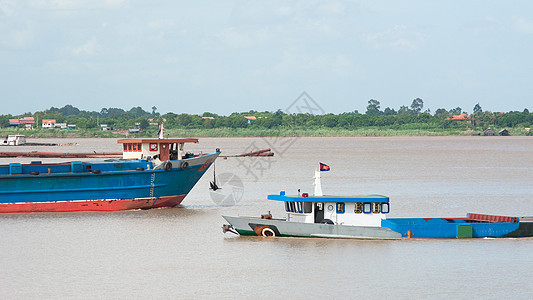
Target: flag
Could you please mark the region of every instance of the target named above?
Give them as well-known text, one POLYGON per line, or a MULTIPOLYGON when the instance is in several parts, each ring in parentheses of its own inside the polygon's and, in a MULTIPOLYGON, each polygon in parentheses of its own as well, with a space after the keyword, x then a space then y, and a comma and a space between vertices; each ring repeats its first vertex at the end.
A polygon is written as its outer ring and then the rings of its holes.
POLYGON ((330 167, 328 165, 321 163, 320 164, 320 171, 330 171, 330 167))

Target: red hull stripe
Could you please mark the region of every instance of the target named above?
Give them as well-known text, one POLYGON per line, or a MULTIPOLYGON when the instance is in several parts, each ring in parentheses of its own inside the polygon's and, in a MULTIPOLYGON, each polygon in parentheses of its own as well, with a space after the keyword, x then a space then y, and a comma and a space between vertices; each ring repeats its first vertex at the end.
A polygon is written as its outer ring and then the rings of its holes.
POLYGON ((179 195, 177 196, 171 196, 156 198, 126 199, 104 200, 63 201, 59 202, 42 202, 16 203, 0 204, 0 213, 17 213, 40 212, 65 212, 88 211, 116 211, 138 209, 145 209, 177 206, 182 202, 186 195, 179 195))

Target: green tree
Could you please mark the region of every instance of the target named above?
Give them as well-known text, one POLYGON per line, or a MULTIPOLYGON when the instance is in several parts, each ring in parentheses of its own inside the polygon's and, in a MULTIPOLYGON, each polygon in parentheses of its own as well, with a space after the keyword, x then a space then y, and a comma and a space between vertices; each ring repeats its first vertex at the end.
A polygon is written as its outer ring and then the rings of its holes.
POLYGON ((417 98, 413 100, 411 106, 412 111, 417 115, 422 111, 424 104, 422 99, 421 98, 417 98))
POLYGON ((474 106, 473 110, 473 114, 476 114, 482 112, 482 109, 479 103, 478 103, 474 106))
POLYGON ((458 115, 462 113, 462 108, 458 107, 452 109, 451 108, 449 112, 453 115, 458 115))
POLYGON ((376 116, 381 114, 380 107, 380 103, 379 101, 374 99, 370 99, 368 102, 368 104, 366 114, 369 115, 376 116))

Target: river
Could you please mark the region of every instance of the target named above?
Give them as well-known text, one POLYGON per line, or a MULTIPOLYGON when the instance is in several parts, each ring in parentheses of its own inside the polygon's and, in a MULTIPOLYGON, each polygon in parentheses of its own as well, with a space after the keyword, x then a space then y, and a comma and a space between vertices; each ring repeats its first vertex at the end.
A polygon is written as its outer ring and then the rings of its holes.
MULTIPOLYGON (((533 238, 513 239, 362 241, 329 239, 240 237, 221 231, 222 215, 258 216, 269 211, 277 218, 285 214, 280 203, 266 200, 266 196, 284 190, 290 193, 313 192, 313 172, 320 162, 328 164, 332 171, 322 173, 323 194, 379 194, 391 196, 391 217, 463 217, 469 212, 518 216, 533 216, 533 137, 406 137, 292 138, 202 138, 199 144, 188 145, 188 150, 211 152, 220 147, 223 155, 237 154, 271 147, 276 155, 270 158, 239 158, 217 159, 216 174, 222 189, 215 193, 208 189, 214 168, 208 171, 179 207, 144 211, 12 214, 0 215, 0 295, 6 299, 116 298, 120 299, 143 298, 173 299, 210 298, 241 299, 293 298, 298 299, 336 298, 343 299, 369 298, 402 299, 425 298, 483 298, 492 299, 511 298, 528 299, 532 297, 531 270, 533 266, 533 238)), ((79 143, 75 146, 51 147, 3 147, 2 151, 115 152, 122 150, 115 139, 64 139, 62 143, 79 143)), ((57 139, 40 139, 39 142, 58 142, 57 139)), ((0 159, 4 165, 14 159, 0 159)), ((17 159, 28 162, 35 159, 17 159)))

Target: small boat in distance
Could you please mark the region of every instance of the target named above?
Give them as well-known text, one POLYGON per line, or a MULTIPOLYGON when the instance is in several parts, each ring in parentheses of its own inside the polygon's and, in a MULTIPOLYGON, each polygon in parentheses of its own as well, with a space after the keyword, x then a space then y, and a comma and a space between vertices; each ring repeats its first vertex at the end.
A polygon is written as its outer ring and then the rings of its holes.
POLYGON ((179 205, 202 176, 220 154, 220 150, 206 154, 185 152, 184 143, 199 143, 197 138, 140 138, 117 140, 122 146, 123 159, 111 159, 100 161, 74 161, 62 163, 44 163, 40 161, 34 161, 29 164, 13 163, 6 165, 0 165, 0 213, 52 212, 93 211, 112 211, 171 207, 179 205))
POLYGON ((0 145, 11 146, 15 146, 24 145, 26 144, 26 140, 24 135, 9 135, 7 136, 6 136, 0 145))
POLYGON ((382 240, 409 238, 474 238, 533 237, 533 217, 526 217, 522 218, 469 213, 466 218, 386 218, 390 211, 389 197, 378 195, 354 196, 323 196, 320 181, 320 171, 315 171, 315 196, 309 196, 307 192, 289 197, 283 190, 277 195, 268 195, 267 200, 283 201, 287 215, 286 218, 273 218, 270 212, 259 217, 240 217, 222 216, 230 225, 223 225, 223 233, 228 231, 245 236, 284 237, 310 237, 364 239, 384 239, 382 240))

